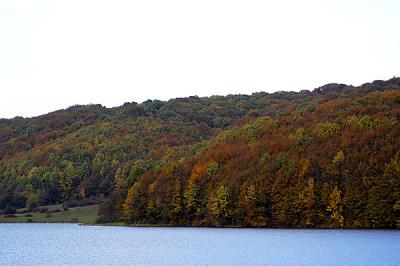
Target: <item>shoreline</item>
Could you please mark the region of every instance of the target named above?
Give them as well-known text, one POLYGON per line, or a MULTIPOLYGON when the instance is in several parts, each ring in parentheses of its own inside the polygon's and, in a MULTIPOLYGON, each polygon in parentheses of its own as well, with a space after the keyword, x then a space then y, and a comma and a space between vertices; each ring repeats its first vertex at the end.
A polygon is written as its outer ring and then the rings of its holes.
POLYGON ((252 229, 256 230, 263 229, 272 230, 270 229, 285 230, 306 230, 311 231, 316 230, 320 231, 333 230, 342 230, 365 231, 400 231, 400 229, 394 228, 340 228, 318 227, 251 227, 229 226, 220 227, 214 226, 199 226, 179 225, 157 224, 126 224, 117 222, 115 223, 98 223, 100 224, 92 223, 85 223, 63 222, 0 222, 0 226, 2 224, 68 224, 82 226, 91 226, 108 227, 112 227, 151 228, 181 228, 216 229, 252 229))
POLYGON ((149 228, 193 228, 216 229, 256 229, 254 230, 261 229, 267 229, 290 230, 358 230, 362 231, 377 230, 400 231, 400 229, 394 228, 340 228, 318 227, 252 227, 230 226, 219 227, 215 226, 205 226, 175 225, 153 224, 116 224, 110 223, 112 224, 78 224, 84 226, 113 226, 126 227, 149 228))

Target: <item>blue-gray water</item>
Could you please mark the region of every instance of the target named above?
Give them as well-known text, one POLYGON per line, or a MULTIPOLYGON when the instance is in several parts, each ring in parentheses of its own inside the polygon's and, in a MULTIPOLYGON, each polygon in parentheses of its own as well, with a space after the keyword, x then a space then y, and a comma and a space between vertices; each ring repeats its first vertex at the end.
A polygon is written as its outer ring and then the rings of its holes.
POLYGON ((400 231, 320 230, 247 229, 172 228, 146 228, 81 226, 72 224, 0 224, 0 265, 187 265, 400 265, 400 231))

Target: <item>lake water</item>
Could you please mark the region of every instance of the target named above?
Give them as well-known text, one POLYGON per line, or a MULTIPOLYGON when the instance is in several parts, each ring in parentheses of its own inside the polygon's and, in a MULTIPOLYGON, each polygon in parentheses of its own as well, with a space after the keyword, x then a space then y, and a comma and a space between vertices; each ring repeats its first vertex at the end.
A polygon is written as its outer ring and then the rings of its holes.
POLYGON ((121 227, 82 226, 71 224, 0 224, 0 265, 163 265, 400 265, 400 231, 373 230, 369 231, 353 230, 298 230, 270 229, 221 229, 199 228, 143 228, 121 227))

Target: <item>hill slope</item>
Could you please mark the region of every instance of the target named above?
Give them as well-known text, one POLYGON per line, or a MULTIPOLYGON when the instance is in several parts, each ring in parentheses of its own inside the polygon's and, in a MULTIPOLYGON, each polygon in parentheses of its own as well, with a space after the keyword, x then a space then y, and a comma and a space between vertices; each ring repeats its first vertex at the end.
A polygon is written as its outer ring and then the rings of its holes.
POLYGON ((20 118, 0 120, 0 208, 8 212, 15 208, 62 203, 72 204, 89 200, 101 201, 100 222, 123 221, 130 223, 147 223, 210 226, 244 226, 377 227, 394 228, 400 226, 400 78, 394 78, 387 81, 377 81, 357 87, 335 84, 326 85, 313 91, 265 93, 257 93, 250 96, 244 95, 217 96, 206 98, 191 97, 166 101, 148 101, 141 104, 128 103, 116 108, 105 108, 99 105, 77 106, 38 117, 27 119, 20 118))

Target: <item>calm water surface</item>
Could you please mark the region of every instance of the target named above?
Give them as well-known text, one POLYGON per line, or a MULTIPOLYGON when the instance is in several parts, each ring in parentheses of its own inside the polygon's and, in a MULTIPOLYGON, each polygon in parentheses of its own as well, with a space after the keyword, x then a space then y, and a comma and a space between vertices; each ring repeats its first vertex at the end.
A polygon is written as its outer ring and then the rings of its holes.
POLYGON ((146 228, 81 226, 72 224, 0 224, 0 265, 187 265, 400 265, 400 231, 319 230, 246 229, 173 228, 146 228))

